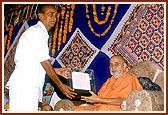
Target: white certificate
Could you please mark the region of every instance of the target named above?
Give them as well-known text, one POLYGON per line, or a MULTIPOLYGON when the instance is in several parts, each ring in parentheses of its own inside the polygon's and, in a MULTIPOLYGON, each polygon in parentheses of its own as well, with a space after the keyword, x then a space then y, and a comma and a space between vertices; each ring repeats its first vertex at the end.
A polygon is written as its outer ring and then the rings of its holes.
POLYGON ((72 72, 72 80, 73 88, 75 89, 90 90, 91 90, 90 79, 89 74, 88 73, 78 72, 72 72))

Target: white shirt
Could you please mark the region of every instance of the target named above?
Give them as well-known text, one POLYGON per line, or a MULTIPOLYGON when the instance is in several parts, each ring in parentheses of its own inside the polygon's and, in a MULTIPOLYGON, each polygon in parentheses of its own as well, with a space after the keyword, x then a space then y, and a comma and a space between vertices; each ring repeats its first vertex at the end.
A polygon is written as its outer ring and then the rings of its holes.
POLYGON ((18 84, 26 88, 29 85, 34 85, 35 88, 39 88, 39 91, 40 101, 42 97, 42 89, 44 82, 46 72, 45 71, 40 62, 50 59, 48 47, 48 40, 49 36, 47 31, 44 25, 39 21, 36 25, 32 26, 25 31, 20 38, 19 41, 16 51, 15 56, 15 60, 14 58, 15 64, 16 64, 15 69, 10 78, 6 86, 8 87, 11 86, 18 84))

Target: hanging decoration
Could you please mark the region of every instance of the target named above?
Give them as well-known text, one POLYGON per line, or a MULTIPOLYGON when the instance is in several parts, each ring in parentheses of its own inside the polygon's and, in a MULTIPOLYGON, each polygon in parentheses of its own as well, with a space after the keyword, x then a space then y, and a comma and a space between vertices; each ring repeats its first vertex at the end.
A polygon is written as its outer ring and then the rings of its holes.
MULTIPOLYGON (((114 19, 117 13, 118 5, 119 4, 115 4, 115 8, 113 14, 113 15, 109 24, 107 28, 101 33, 100 34, 96 32, 95 31, 91 23, 90 17, 89 14, 89 8, 87 4, 85 5, 86 9, 86 17, 88 20, 88 25, 90 29, 95 35, 99 37, 104 36, 105 36, 110 29, 114 21, 114 19)), ((94 16, 94 21, 99 25, 105 24, 108 20, 110 15, 111 10, 111 6, 108 7, 105 19, 100 21, 99 20, 97 15, 96 6, 97 5, 93 4, 93 16, 94 14, 93 18, 94 16)), ((104 4, 101 9, 102 9, 103 12, 104 12, 104 8, 105 10, 104 6, 103 8, 104 4)), ((101 13, 103 14, 105 13, 103 13, 101 13)))
POLYGON ((6 25, 5 28, 6 34, 4 36, 4 52, 8 51, 10 47, 11 43, 12 33, 13 33, 14 25, 11 23, 10 25, 6 25))
POLYGON ((104 4, 102 4, 101 9, 101 15, 104 15, 105 8, 104 4))
POLYGON ((68 23, 69 11, 67 11, 67 13, 65 17, 65 19, 64 29, 63 34, 64 32, 63 40, 62 42, 65 43, 66 41, 66 36, 67 38, 66 34, 67 36, 68 23))
POLYGON ((52 56, 54 56, 56 47, 56 42, 57 36, 58 32, 57 34, 58 30, 58 27, 60 15, 60 13, 57 13, 56 24, 55 23, 55 27, 54 31, 55 29, 53 36, 53 40, 52 51, 51 49, 52 53, 52 56))
MULTIPOLYGON (((67 36, 68 32, 72 32, 73 21, 73 17, 75 8, 75 4, 65 4, 61 5, 59 4, 55 4, 55 7, 57 11, 57 15, 56 22, 53 33, 50 35, 49 42, 49 50, 51 50, 52 57, 53 56, 54 56, 57 49, 59 52, 61 45, 61 43, 66 43, 67 36), (56 42, 57 40, 57 44, 56 42)), ((3 30, 5 30, 4 39, 4 52, 7 52, 11 45, 11 39, 14 27, 18 24, 22 24, 24 21, 28 20, 37 19, 37 16, 36 11, 38 7, 38 4, 21 4, 19 5, 15 5, 15 7, 12 7, 12 8, 6 5, 5 8, 9 7, 10 9, 4 13, 4 25, 6 29, 3 30)))
POLYGON ((58 37, 58 50, 59 52, 62 40, 62 36, 63 28, 64 18, 66 10, 66 8, 67 7, 63 6, 61 8, 61 19, 59 32, 58 37))
POLYGON ((75 6, 75 4, 72 4, 71 7, 72 10, 70 12, 70 18, 69 27, 68 31, 71 32, 72 31, 73 21, 73 17, 75 6))
POLYGON ((11 44, 10 43, 13 31, 13 27, 14 29, 13 24, 11 24, 9 28, 9 37, 8 41, 7 50, 9 50, 11 44))
POLYGON ((32 10, 30 19, 33 19, 37 17, 36 12, 38 7, 38 3, 37 5, 35 4, 32 5, 32 10))
POLYGON ((5 9, 4 16, 4 28, 5 26, 4 31, 4 52, 7 53, 12 43, 11 42, 12 37, 13 33, 13 31, 16 25, 19 24, 23 23, 23 22, 32 18, 32 14, 33 16, 36 12, 34 12, 32 11, 36 10, 32 8, 35 6, 37 10, 37 5, 35 4, 31 5, 33 4, 18 4, 20 5, 15 5, 15 7, 10 7, 8 8, 5 4, 4 7, 9 10, 7 12, 5 9), (33 14, 31 13, 33 12, 33 14))
POLYGON ((5 35, 4 37, 4 53, 6 49, 5 48, 6 48, 7 38, 9 36, 5 35))
POLYGON ((73 22, 73 18, 75 6, 75 4, 69 4, 65 5, 57 6, 57 17, 55 26, 54 30, 53 41, 51 52, 52 52, 52 56, 54 56, 56 51, 56 48, 59 52, 60 50, 60 48, 62 43, 66 43, 66 39, 68 32, 71 32, 72 30, 73 22), (57 49, 56 47, 56 40, 57 41, 57 49), (57 39, 58 37, 58 41, 57 39))
POLYGON ((21 9, 17 14, 16 19, 14 19, 14 26, 16 26, 17 25, 19 21, 19 17, 21 13, 21 9))
MULTIPOLYGON (((96 6, 97 5, 93 4, 93 16, 94 14, 93 18, 94 16, 94 21, 99 25, 105 24, 108 20, 110 15, 111 7, 112 6, 108 6, 108 7, 105 19, 101 21, 99 20, 97 15, 96 6)), ((104 8, 102 5, 102 10, 100 11, 104 11, 105 6, 104 8)))
POLYGON ((61 21, 59 32, 58 37, 58 52, 60 49, 62 38, 62 31, 63 25, 63 21, 61 21))

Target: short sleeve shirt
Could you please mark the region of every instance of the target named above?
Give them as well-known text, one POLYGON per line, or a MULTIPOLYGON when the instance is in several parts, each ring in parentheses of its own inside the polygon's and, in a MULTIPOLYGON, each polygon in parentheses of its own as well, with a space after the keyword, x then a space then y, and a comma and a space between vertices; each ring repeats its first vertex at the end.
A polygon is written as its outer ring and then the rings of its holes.
POLYGON ((40 62, 50 59, 48 47, 48 40, 49 36, 47 31, 44 25, 39 21, 36 25, 29 27, 21 36, 19 40, 18 46, 17 46, 15 54, 15 62, 16 66, 14 71, 10 78, 9 83, 8 81, 7 86, 11 86, 16 84, 20 84, 26 86, 25 84, 31 83, 32 84, 36 87, 41 89, 43 85, 46 73, 40 62))

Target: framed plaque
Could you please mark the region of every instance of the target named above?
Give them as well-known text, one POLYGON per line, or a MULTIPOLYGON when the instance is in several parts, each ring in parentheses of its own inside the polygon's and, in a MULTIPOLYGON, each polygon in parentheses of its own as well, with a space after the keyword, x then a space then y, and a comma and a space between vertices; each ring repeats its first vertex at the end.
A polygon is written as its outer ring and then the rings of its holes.
POLYGON ((90 69, 88 69, 84 72, 80 71, 74 71, 70 74, 72 75, 71 79, 69 79, 69 86, 71 86, 75 91, 76 93, 77 91, 78 97, 83 95, 84 96, 90 96, 91 94, 90 95, 89 90, 93 91, 94 93, 96 90, 95 83, 94 74, 94 70, 90 69))

